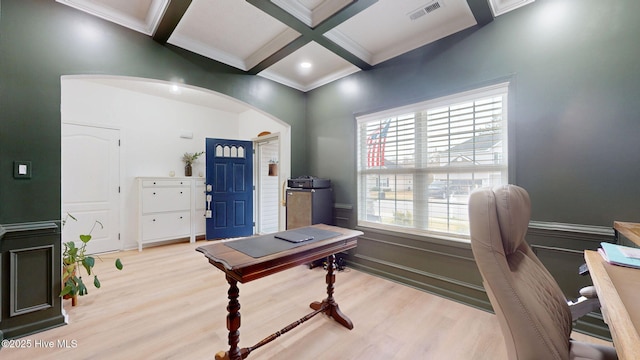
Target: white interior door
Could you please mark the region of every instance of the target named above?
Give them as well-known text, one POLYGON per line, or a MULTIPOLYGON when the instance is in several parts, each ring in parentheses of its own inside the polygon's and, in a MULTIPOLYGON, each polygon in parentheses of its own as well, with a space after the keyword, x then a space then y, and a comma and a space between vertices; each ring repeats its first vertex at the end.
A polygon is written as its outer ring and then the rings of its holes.
POLYGON ((280 193, 280 164, 279 160, 280 146, 279 136, 266 136, 265 139, 259 139, 255 140, 257 154, 256 159, 257 194, 257 217, 257 233, 262 234, 266 234, 279 231, 279 207, 281 194, 280 193))
POLYGON ((63 124, 62 135, 62 175, 63 219, 70 213, 77 221, 68 218, 63 228, 62 238, 64 242, 73 241, 80 243, 78 235, 91 233, 92 238, 87 247, 89 253, 99 253, 120 250, 119 229, 119 166, 120 160, 119 137, 119 130, 72 124, 63 124), (96 224, 97 220, 102 226, 96 224))

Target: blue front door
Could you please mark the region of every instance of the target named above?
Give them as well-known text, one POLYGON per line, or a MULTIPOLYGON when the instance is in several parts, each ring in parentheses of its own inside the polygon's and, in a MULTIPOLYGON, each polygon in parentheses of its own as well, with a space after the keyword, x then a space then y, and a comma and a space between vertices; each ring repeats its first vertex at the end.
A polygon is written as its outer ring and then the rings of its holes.
POLYGON ((237 237, 253 235, 253 159, 252 142, 246 141, 206 138, 206 183, 212 186, 207 188, 207 195, 211 195, 211 201, 210 206, 211 214, 206 221, 206 239, 215 239, 237 237))

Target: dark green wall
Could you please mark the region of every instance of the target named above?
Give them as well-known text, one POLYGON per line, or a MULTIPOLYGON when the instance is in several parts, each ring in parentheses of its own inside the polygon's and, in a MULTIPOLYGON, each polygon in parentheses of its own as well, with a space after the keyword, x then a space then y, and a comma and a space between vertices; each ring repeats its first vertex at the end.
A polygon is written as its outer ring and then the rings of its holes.
POLYGON ((61 184, 61 75, 98 74, 128 76, 172 81, 181 78, 185 84, 210 89, 239 99, 290 124, 292 139, 292 171, 306 174, 307 158, 306 149, 305 94, 257 76, 249 76, 232 68, 169 45, 164 46, 144 35, 86 14, 51 0, 0 0, 0 295, 0 337, 18 337, 62 324, 61 301, 57 295, 61 289, 60 252, 61 184), (15 160, 32 162, 32 179, 13 179, 13 164, 15 160), (34 303, 40 305, 32 312, 10 310, 9 297, 20 299, 20 305, 34 303), (28 265, 33 253, 38 255, 37 262, 50 261, 42 267, 50 273, 34 272, 28 265), (43 223, 48 236, 41 236, 32 229, 41 229, 43 223), (33 249, 34 243, 46 250, 33 249), (42 294, 51 295, 45 303, 42 294), (28 259, 20 262, 11 259, 28 259))
POLYGON ((614 220, 640 221, 638 184, 640 180, 640 47, 640 25, 635 16, 640 10, 640 2, 630 0, 607 2, 592 0, 538 0, 532 4, 501 16, 482 28, 471 29, 377 66, 373 70, 356 74, 308 93, 308 129, 310 136, 310 169, 312 174, 331 178, 336 185, 336 202, 355 205, 356 197, 354 115, 406 104, 468 89, 505 79, 511 79, 509 122, 513 128, 511 161, 514 177, 510 180, 528 189, 532 200, 532 219, 541 221, 610 226, 614 220))
POLYGON ((307 157, 304 138, 305 134, 305 94, 257 76, 250 76, 232 68, 169 45, 163 46, 144 35, 86 14, 52 1, 24 0, 1 0, 0 10, 0 224, 60 219, 60 123, 60 76, 76 74, 99 74, 133 76, 171 81, 175 78, 184 79, 184 83, 209 89, 234 97, 266 112, 288 123, 292 126, 292 171, 297 174, 306 172, 307 157), (13 160, 27 160, 33 163, 33 177, 29 180, 15 180, 12 174, 13 160))
MULTIPOLYGON (((528 240, 568 297, 575 297, 579 287, 590 284, 590 278, 577 275, 577 268, 583 261, 583 249, 596 249, 601 241, 613 241, 613 220, 640 221, 640 140, 640 23, 636 18, 640 10, 640 2, 632 0, 602 2, 594 0, 539 0, 499 17, 487 25, 470 29, 381 64, 366 72, 360 72, 309 92, 307 100, 310 174, 331 178, 339 206, 337 224, 356 226, 355 116, 434 98, 507 80, 511 82, 509 98, 510 181, 528 190, 532 201, 532 217, 537 223, 529 228, 528 240)), ((349 254, 349 266, 480 308, 491 309, 468 243, 362 228, 365 234, 359 240, 358 247, 349 254)), ((607 338, 607 329, 599 313, 591 313, 578 324, 579 330, 607 338)))

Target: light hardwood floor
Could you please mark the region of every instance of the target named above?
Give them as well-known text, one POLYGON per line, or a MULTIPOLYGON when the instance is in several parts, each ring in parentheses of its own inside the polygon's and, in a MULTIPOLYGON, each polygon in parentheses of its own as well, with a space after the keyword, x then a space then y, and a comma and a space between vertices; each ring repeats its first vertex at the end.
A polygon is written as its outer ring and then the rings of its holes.
MULTIPOLYGON (((215 352, 228 349, 226 324, 227 286, 223 273, 211 265, 195 248, 207 242, 200 241, 195 244, 179 243, 101 256, 102 260, 97 262, 96 271, 102 283, 102 289, 89 288, 89 294, 79 298, 79 306, 71 307, 70 300, 65 301, 64 307, 70 318, 70 324, 20 339, 32 345, 27 349, 0 349, 0 359, 213 359, 215 352), (111 265, 117 256, 124 262, 124 270, 119 272, 111 265), (43 348, 44 344, 53 344, 53 348, 43 348), (65 340, 69 347, 60 346, 65 340)), ((335 297, 341 309, 354 323, 354 329, 350 331, 321 314, 250 354, 248 359, 334 359, 338 360, 405 359, 507 359, 497 320, 493 314, 354 270, 347 269, 336 274, 335 297)), ((311 269, 301 266, 249 283, 239 285, 241 310, 240 347, 250 346, 310 312, 309 303, 326 298, 325 272, 319 268, 311 269)), ((580 340, 605 343, 599 340, 576 334, 580 340)))

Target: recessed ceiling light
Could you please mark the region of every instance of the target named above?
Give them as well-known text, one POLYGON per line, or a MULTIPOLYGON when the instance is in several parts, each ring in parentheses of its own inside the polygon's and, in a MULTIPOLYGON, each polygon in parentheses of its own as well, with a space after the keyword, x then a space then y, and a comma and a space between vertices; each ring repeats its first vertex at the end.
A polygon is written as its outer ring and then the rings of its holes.
POLYGON ((181 92, 181 88, 176 84, 172 84, 170 88, 170 92, 174 94, 180 94, 181 92))
POLYGON ((311 68, 312 66, 313 65, 309 62, 302 62, 301 64, 300 62, 300 67, 303 68, 308 69, 306 68, 311 68))

